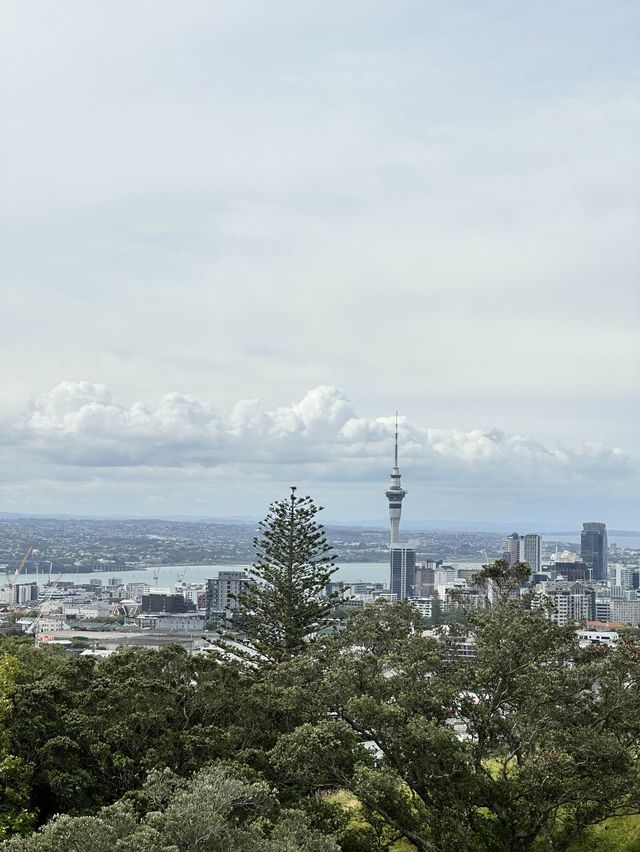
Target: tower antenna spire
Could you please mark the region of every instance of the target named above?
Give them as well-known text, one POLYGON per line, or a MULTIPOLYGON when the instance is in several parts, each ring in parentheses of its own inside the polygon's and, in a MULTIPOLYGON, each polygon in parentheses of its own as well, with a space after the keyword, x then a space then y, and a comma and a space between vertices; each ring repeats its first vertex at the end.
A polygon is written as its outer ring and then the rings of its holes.
POLYGON ((398 413, 396 410, 395 417, 395 442, 394 463, 394 468, 398 469, 398 413))

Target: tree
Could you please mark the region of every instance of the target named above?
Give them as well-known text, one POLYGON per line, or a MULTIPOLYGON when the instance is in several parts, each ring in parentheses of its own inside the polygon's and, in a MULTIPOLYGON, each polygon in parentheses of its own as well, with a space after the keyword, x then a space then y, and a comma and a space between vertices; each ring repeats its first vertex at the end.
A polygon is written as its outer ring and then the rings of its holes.
POLYGON ((409 605, 380 603, 364 610, 345 630, 314 645, 306 657, 289 662, 289 675, 279 671, 275 676, 286 681, 296 669, 305 688, 308 722, 281 738, 270 754, 283 779, 303 795, 332 787, 350 790, 374 818, 402 834, 421 852, 467 852, 523 852, 537 848, 565 850, 582 837, 586 829, 610 816, 640 813, 640 650, 625 641, 616 649, 580 649, 574 630, 557 627, 540 614, 526 611, 519 603, 502 600, 489 611, 469 615, 469 625, 435 637, 423 636, 409 605), (461 644, 474 641, 475 656, 461 656, 461 644), (370 744, 368 756, 357 749, 357 742, 370 744))
POLYGON ((12 703, 9 696, 14 685, 18 664, 16 658, 3 652, 0 656, 0 839, 16 834, 29 832, 33 828, 34 816, 28 809, 29 799, 29 787, 31 772, 24 762, 9 751, 9 743, 6 731, 6 723, 13 709, 12 703))
POLYGON ((492 604, 496 601, 508 601, 518 597, 522 587, 528 580, 531 572, 528 564, 519 561, 511 565, 508 561, 501 559, 492 563, 483 565, 481 571, 473 575, 473 582, 479 587, 485 589, 488 599, 492 604))
POLYGON ((246 693, 242 672, 222 664, 217 660, 190 655, 175 645, 158 650, 125 648, 103 660, 58 655, 53 648, 36 648, 32 646, 15 648, 18 665, 10 692, 12 711, 4 721, 9 751, 32 769, 28 805, 43 822, 55 813, 89 814, 121 797, 125 792, 140 787, 150 769, 168 767, 184 776, 202 766, 205 762, 234 753, 243 739, 235 723, 238 716, 248 730, 252 727, 240 698, 246 693))
POLYGON ((144 788, 136 794, 129 794, 113 805, 104 808, 95 816, 72 817, 65 815, 54 818, 39 831, 27 838, 15 838, 0 845, 2 852, 158 852, 271 852, 339 852, 334 838, 322 835, 311 827, 302 811, 282 808, 274 792, 266 782, 240 769, 221 764, 204 767, 188 782, 167 771, 150 773, 144 788))
POLYGON ((310 496, 296 497, 296 488, 292 486, 290 498, 271 503, 266 519, 259 524, 260 532, 253 543, 257 558, 249 570, 251 578, 247 580, 243 592, 237 597, 245 612, 243 628, 250 645, 267 661, 278 661, 301 653, 310 637, 327 624, 329 614, 335 605, 337 595, 325 595, 325 587, 335 570, 334 553, 327 541, 324 529, 315 519, 321 507, 316 506, 310 496))

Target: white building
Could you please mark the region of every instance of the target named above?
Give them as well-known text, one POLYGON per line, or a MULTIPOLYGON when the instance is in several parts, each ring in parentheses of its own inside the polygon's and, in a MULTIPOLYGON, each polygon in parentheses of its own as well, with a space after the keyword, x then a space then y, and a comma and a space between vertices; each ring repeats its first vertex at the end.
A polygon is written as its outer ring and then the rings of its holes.
POLYGON ((614 645, 618 642, 619 636, 617 632, 603 629, 598 630, 586 629, 577 631, 580 647, 586 647, 593 645, 602 645, 609 646, 614 645))
POLYGON ((193 613, 157 614, 145 614, 137 616, 135 621, 138 626, 144 629, 172 632, 202 632, 205 628, 205 615, 193 613))
POLYGON ((613 588, 619 587, 625 590, 631 590, 633 587, 633 568, 619 563, 615 563, 608 566, 608 585, 613 588))
POLYGON ((612 621, 636 627, 640 626, 640 600, 611 599, 610 603, 610 612, 612 621))
POLYGON ((433 611, 433 596, 427 596, 429 597, 414 598, 409 601, 420 613, 423 618, 431 618, 433 611))
POLYGON ((537 586, 538 590, 532 602, 532 608, 537 609, 545 608, 548 618, 560 626, 564 626, 570 622, 582 622, 594 619, 596 613, 594 589, 579 582, 573 583, 558 582, 554 583, 542 583, 537 586), (550 609, 546 608, 548 604, 552 605, 550 609))
POLYGON ((207 614, 211 617, 212 613, 219 612, 231 613, 241 608, 238 598, 243 592, 245 583, 248 578, 247 572, 241 571, 230 571, 219 571, 216 578, 208 579, 206 585, 206 606, 207 614))
POLYGON ((530 533, 522 536, 520 544, 520 560, 528 564, 533 574, 540 572, 541 566, 541 535, 530 533))

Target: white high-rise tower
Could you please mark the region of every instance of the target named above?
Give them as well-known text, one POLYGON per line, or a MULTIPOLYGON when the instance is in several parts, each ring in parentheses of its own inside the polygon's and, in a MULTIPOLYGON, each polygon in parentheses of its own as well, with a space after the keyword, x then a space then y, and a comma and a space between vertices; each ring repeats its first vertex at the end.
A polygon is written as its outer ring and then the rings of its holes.
POLYGON ((391 481, 390 486, 386 493, 389 505, 389 511, 391 530, 390 542, 392 546, 399 543, 399 527, 401 515, 402 501, 407 492, 402 488, 401 481, 401 476, 398 465, 398 416, 396 411, 395 432, 394 465, 390 477, 391 481))

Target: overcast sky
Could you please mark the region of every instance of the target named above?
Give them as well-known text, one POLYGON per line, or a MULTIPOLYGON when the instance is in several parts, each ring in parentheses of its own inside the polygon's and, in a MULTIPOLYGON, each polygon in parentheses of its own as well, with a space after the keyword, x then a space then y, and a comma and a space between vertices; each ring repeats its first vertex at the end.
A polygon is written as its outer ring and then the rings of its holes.
POLYGON ((403 517, 531 523, 603 520, 613 527, 640 528, 639 56, 640 8, 635 0, 504 0, 243 1, 153 0, 4 0, 1 17, 2 376, 0 406, 3 430, 0 511, 160 514, 258 515, 294 481, 325 505, 327 518, 384 518, 394 410, 401 411, 401 468, 408 491, 403 517))

